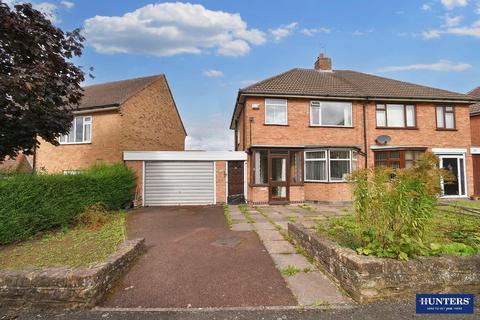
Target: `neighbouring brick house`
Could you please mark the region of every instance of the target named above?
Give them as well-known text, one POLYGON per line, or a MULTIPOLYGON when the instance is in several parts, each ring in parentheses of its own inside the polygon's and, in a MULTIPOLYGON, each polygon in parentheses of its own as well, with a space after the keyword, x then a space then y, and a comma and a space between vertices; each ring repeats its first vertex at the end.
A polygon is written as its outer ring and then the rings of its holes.
MULTIPOLYGON (((471 136, 472 134, 472 148, 471 150, 473 159, 474 183, 474 191, 475 195, 480 196, 480 102, 475 104, 471 105, 470 110, 471 136)), ((470 95, 480 100, 480 87, 478 87, 467 94, 470 95)))
POLYGON ((439 156, 441 166, 453 171, 458 178, 456 183, 442 186, 444 197, 465 197, 473 193, 473 179, 469 106, 475 101, 471 96, 348 70, 331 70, 331 60, 322 54, 315 63, 314 69, 304 69, 296 68, 256 83, 239 91, 230 127, 235 131, 235 149, 248 152, 247 198, 250 203, 281 203, 311 201, 342 201, 351 199, 349 187, 345 180, 346 175, 356 168, 370 167, 384 165, 399 168, 411 166, 422 153, 428 150, 439 156))
POLYGON ((20 173, 24 173, 31 172, 32 170, 32 160, 29 156, 25 156, 22 152, 15 159, 8 157, 4 160, 5 161, 0 162, 0 173, 4 172, 9 173, 15 172, 20 173))
MULTIPOLYGON (((96 163, 115 163, 123 161, 123 151, 162 150, 176 151, 184 149, 186 133, 165 76, 159 75, 113 82, 84 87, 84 95, 79 106, 74 112, 75 117, 70 134, 59 138, 60 146, 55 146, 42 140, 41 144, 36 153, 35 165, 38 171, 45 171, 49 173, 60 172, 69 173, 84 169, 96 163)), ((141 168, 134 168, 137 172, 141 168)))

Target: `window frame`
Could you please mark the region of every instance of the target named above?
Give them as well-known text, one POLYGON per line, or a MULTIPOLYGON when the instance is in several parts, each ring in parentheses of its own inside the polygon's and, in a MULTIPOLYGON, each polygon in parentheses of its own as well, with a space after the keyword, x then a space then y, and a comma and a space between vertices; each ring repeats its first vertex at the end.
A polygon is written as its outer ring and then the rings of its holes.
POLYGON ((71 126, 71 130, 73 129, 74 134, 73 135, 73 139, 74 141, 63 141, 63 139, 69 140, 68 139, 69 134, 70 136, 70 131, 68 134, 60 136, 57 140, 61 145, 67 145, 84 144, 88 144, 92 142, 93 124, 93 116, 91 115, 86 115, 82 116, 75 116, 72 122, 71 126), (76 140, 77 132, 77 128, 76 123, 78 118, 82 118, 83 123, 82 126, 82 141, 75 141, 76 140), (90 139, 88 140, 85 139, 86 133, 86 129, 85 129, 88 124, 89 127, 90 139), (86 121, 87 118, 90 118, 89 121, 86 121))
POLYGON ((413 130, 417 129, 417 105, 413 103, 393 102, 380 102, 375 104, 375 120, 377 129, 387 129, 413 130), (403 108, 403 116, 404 122, 402 127, 390 127, 388 124, 388 105, 401 105, 403 108), (413 118, 414 122, 414 126, 408 126, 407 122, 407 106, 413 106, 414 117, 413 118), (384 113, 385 126, 379 126, 377 114, 379 111, 383 111, 384 113), (384 105, 384 110, 378 107, 384 105))
POLYGON ((265 98, 264 105, 264 125, 273 125, 284 126, 288 126, 288 99, 269 98, 265 98), (283 100, 285 103, 284 108, 285 106, 285 123, 269 122, 267 122, 267 107, 268 105, 273 106, 284 106, 277 103, 268 103, 269 99, 270 101, 275 100, 283 100))
POLYGON ((358 150, 351 148, 324 148, 322 149, 309 149, 304 151, 304 182, 317 183, 344 183, 348 181, 344 179, 340 180, 333 180, 331 176, 331 161, 349 161, 349 172, 351 175, 353 166, 353 162, 356 161, 358 167, 358 159, 353 159, 354 153, 357 158, 358 156, 358 150), (307 161, 325 161, 326 165, 325 170, 325 174, 326 180, 313 180, 307 179, 307 172, 306 165, 307 161), (349 151, 349 159, 331 159, 331 151, 349 151), (319 152, 321 151, 325 151, 325 159, 319 158, 311 159, 307 159, 307 152, 319 152))
POLYGON ((248 169, 250 177, 249 186, 256 187, 270 187, 270 161, 272 157, 276 155, 283 155, 287 157, 287 180, 289 186, 304 186, 304 152, 303 148, 267 148, 264 147, 260 148, 252 148, 251 153, 251 164, 248 169), (264 150, 267 154, 267 182, 263 184, 257 184, 255 178, 255 172, 256 152, 260 152, 264 150), (291 155, 297 152, 300 154, 300 159, 301 181, 296 183, 292 182, 291 169, 291 155))
MULTIPOLYGON (((425 148, 394 148, 390 149, 380 149, 374 150, 374 158, 373 156, 374 163, 374 167, 381 167, 377 165, 376 157, 376 153, 386 152, 390 153, 391 152, 398 152, 399 154, 399 158, 391 158, 390 156, 384 160, 383 161, 383 162, 387 162, 387 168, 390 162, 399 162, 399 169, 407 168, 406 167, 406 163, 407 161, 405 156, 406 152, 412 151, 413 152, 421 152, 425 153, 427 149, 425 148)), ((415 163, 418 160, 416 159, 411 160, 415 163)))
MULTIPOLYGON (((309 111, 310 115, 309 124, 312 127, 325 127, 344 128, 352 128, 354 127, 353 120, 353 103, 351 102, 337 101, 315 100, 311 100, 310 102, 309 111), (321 113, 322 103, 338 103, 349 104, 350 110, 350 121, 351 121, 350 125, 340 125, 314 124, 313 121, 313 113, 312 111, 313 107, 319 107, 320 109, 320 115, 321 113), (318 103, 318 105, 314 106, 315 103, 318 103)), ((321 115, 319 121, 319 123, 321 119, 321 115)))
POLYGON ((455 106, 453 105, 436 105, 435 108, 435 115, 436 129, 440 131, 453 131, 457 130, 456 127, 456 117, 455 106), (453 127, 451 128, 447 128, 446 125, 446 113, 450 113, 453 114, 453 127), (438 108, 441 108, 442 110, 443 127, 440 127, 438 121, 438 108), (449 107, 453 108, 452 109, 452 111, 449 111, 445 110, 449 107))
POLYGON ((260 186, 262 187, 269 186, 269 172, 270 168, 269 167, 269 162, 268 164, 270 154, 268 149, 253 149, 251 157, 252 157, 251 174, 251 185, 254 186, 260 186), (255 163, 256 165, 256 154, 257 152, 261 152, 264 151, 267 153, 267 162, 266 175, 267 173, 266 183, 256 183, 255 173, 257 168, 256 169, 255 163))

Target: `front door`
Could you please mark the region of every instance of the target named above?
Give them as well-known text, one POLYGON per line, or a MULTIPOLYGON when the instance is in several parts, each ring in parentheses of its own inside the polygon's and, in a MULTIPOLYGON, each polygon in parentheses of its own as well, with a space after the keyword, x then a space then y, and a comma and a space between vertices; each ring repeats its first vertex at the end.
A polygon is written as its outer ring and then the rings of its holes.
POLYGON ((287 176, 288 172, 287 168, 288 166, 288 153, 284 155, 270 155, 269 186, 269 199, 270 203, 284 203, 289 201, 289 185, 287 176))
POLYGON ((443 196, 448 197, 461 197, 466 196, 465 171, 465 164, 463 156, 451 156, 453 155, 443 156, 439 156, 440 160, 440 167, 449 171, 453 174, 454 180, 450 182, 446 183, 442 183, 442 188, 443 196))

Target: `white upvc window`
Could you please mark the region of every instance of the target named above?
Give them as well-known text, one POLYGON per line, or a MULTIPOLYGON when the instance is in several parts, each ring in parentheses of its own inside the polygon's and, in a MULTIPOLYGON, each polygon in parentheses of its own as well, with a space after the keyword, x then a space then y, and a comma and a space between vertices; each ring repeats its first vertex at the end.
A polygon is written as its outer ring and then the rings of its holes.
POLYGON ((265 99, 265 124, 284 125, 288 125, 288 108, 286 99, 265 99))
POLYGON ((352 103, 346 102, 317 101, 316 101, 311 101, 310 108, 310 126, 323 126, 346 127, 352 127, 352 103))
POLYGON ((59 139, 60 144, 73 144, 90 143, 92 135, 92 116, 76 116, 72 122, 71 128, 69 134, 61 136, 59 139))
POLYGON ((356 150, 348 149, 326 149, 320 150, 311 150, 305 151, 305 182, 345 182, 348 175, 354 170, 358 169, 357 160, 358 153, 356 150))

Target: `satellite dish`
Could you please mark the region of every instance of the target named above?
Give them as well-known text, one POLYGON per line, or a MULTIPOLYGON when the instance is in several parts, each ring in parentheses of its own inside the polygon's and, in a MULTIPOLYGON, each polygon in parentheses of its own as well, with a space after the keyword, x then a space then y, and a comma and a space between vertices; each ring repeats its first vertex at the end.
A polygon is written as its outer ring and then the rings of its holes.
POLYGON ((376 138, 376 142, 381 145, 386 145, 387 143, 391 141, 391 137, 387 135, 382 135, 376 138))

